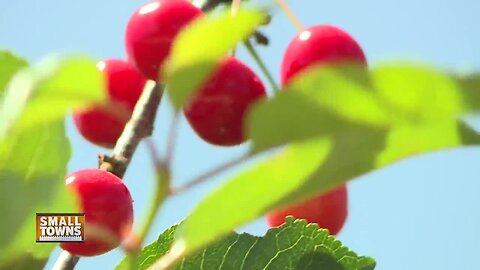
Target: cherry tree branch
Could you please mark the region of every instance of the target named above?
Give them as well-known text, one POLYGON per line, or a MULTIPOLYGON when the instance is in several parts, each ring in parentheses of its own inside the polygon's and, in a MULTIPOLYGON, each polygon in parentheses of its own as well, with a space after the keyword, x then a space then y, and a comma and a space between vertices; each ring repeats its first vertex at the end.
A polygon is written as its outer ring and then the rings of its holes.
MULTIPOLYGON (((136 105, 131 118, 117 142, 114 148, 112 156, 101 155, 99 158, 100 167, 107 168, 113 173, 122 178, 125 173, 138 145, 142 139, 150 136, 153 130, 153 125, 156 113, 163 94, 163 86, 159 85, 152 81, 149 81, 146 86, 139 100, 136 105)), ((57 270, 73 270, 78 262, 80 257, 71 254, 66 251, 62 251, 52 269, 57 270)), ((194 5, 201 8, 205 12, 212 10, 221 3, 226 3, 228 0, 193 0, 194 5)), ((200 179, 200 181, 194 181, 193 185, 204 180, 200 179)))
POLYGON ((100 157, 101 166, 111 166, 109 171, 122 178, 133 156, 138 145, 142 139, 150 136, 153 131, 156 112, 162 97, 163 91, 163 87, 150 80, 146 85, 134 109, 131 119, 126 125, 123 132, 117 141, 112 154, 110 157, 104 155, 100 157))
MULTIPOLYGON (((142 139, 151 136, 153 129, 153 125, 158 107, 160 103, 163 92, 163 87, 150 80, 146 85, 135 107, 131 118, 117 142, 111 157, 104 155, 100 157, 101 162, 100 167, 108 167, 111 172, 122 178, 129 164, 138 145, 142 139)), ((58 258, 52 269, 57 270, 73 270, 79 259, 80 258, 65 251, 63 251, 58 258)))

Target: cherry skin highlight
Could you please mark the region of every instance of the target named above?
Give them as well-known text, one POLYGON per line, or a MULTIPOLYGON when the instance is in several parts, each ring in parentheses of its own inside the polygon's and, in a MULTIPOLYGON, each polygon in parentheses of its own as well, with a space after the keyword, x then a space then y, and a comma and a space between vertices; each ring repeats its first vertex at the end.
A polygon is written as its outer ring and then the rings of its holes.
POLYGON ((358 43, 347 33, 341 29, 330 25, 317 25, 306 29, 298 34, 290 43, 285 51, 281 65, 281 82, 282 86, 287 84, 292 77, 304 69, 313 65, 342 63, 343 62, 357 62, 363 64, 367 63, 366 58, 362 49, 358 43))
POLYGON ((77 197, 79 204, 79 211, 85 213, 86 241, 82 243, 60 243, 61 248, 75 255, 82 256, 94 256, 102 254, 111 250, 119 245, 119 240, 131 229, 133 222, 133 210, 132 199, 128 190, 120 178, 109 172, 97 169, 89 169, 75 172, 71 174, 65 179, 65 183, 68 189, 72 191, 77 197), (89 228, 99 228, 108 233, 100 233, 101 237, 107 237, 111 233, 113 239, 101 239, 98 235, 90 234, 89 228))
POLYGON ((336 235, 341 229, 346 221, 348 210, 348 195, 346 186, 344 185, 331 191, 283 210, 275 211, 267 214, 267 222, 272 227, 276 227, 285 223, 285 217, 291 215, 298 219, 305 219, 309 223, 317 223, 320 228, 328 229, 332 235, 336 235))
POLYGON ((73 120, 75 125, 82 136, 89 141, 97 145, 112 148, 121 134, 133 111, 134 107, 142 92, 146 81, 130 64, 125 61, 116 59, 109 59, 99 63, 98 68, 102 71, 106 78, 107 88, 106 86, 109 105, 101 105, 92 107, 85 110, 73 112, 73 120))
POLYGON ((252 70, 247 66, 234 57, 226 57, 218 68, 186 106, 184 110, 187 120, 199 136, 206 141, 212 144, 222 146, 229 146, 241 144, 246 140, 243 128, 245 115, 251 105, 266 96, 264 85, 252 70))
POLYGON ((137 70, 144 76, 149 79, 157 81, 159 77, 160 70, 162 65, 169 54, 172 43, 177 34, 190 22, 203 14, 201 10, 186 0, 158 0, 146 4, 142 6, 131 16, 126 29, 125 43, 128 59, 137 70))

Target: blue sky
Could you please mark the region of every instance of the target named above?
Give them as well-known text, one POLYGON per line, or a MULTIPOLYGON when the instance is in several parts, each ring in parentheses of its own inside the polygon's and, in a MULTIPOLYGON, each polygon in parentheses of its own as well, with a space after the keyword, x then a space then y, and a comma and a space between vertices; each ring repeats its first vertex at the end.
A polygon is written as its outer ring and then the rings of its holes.
MULTIPOLYGON (((480 147, 451 150, 413 158, 356 179, 350 183, 350 214, 346 225, 339 237, 345 244, 361 254, 369 255, 377 259, 379 269, 399 270, 408 269, 480 269, 480 261, 477 257, 480 246, 480 215, 478 211, 480 186, 480 147)), ((371 65, 392 59, 411 60, 435 65, 445 69, 462 71, 480 68, 480 37, 478 33, 478 13, 480 2, 472 0, 404 0, 400 1, 370 0, 359 1, 339 0, 335 1, 290 1, 292 8, 305 26, 326 23, 340 26, 352 34, 363 47, 371 65)), ((0 48, 8 48, 34 62, 51 53, 84 53, 99 59, 124 56, 123 35, 129 16, 143 1, 86 0, 82 1, 28 0, 0 2, 0 48)), ((174 162, 174 183, 180 183, 226 159, 235 157, 246 150, 246 146, 231 148, 211 147, 197 138, 183 118, 179 133, 179 144, 174 162)), ((154 240, 159 233, 184 218, 195 204, 221 181, 222 177, 173 199, 167 203, 158 217, 148 241, 154 240)), ((145 145, 141 145, 125 178, 135 201, 135 214, 138 222, 151 191, 152 171, 145 145)), ((271 24, 264 31, 272 39, 270 47, 259 50, 277 79, 282 54, 289 41, 295 34, 295 29, 280 11, 276 10, 271 24)), ((96 154, 109 152, 85 142, 77 133, 68 119, 68 130, 73 146, 73 155, 68 171, 96 167, 96 154)), ((101 257, 81 259, 77 269, 112 269, 123 255, 121 251, 115 250, 101 257)), ((165 149, 164 143, 171 114, 168 104, 162 104, 154 136, 161 151, 165 149)), ((240 229, 258 235, 264 234, 267 228, 264 220, 260 219, 240 229)), ((250 57, 240 50, 238 56, 258 72, 250 57)), ((51 257, 56 259, 58 251, 51 257)))

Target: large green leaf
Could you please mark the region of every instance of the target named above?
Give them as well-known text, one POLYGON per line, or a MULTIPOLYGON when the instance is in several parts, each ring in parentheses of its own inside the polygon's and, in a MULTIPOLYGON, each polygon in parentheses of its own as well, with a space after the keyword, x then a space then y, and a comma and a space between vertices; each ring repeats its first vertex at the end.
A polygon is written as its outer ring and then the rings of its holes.
POLYGON ((351 68, 341 69, 336 68, 314 69, 302 75, 289 87, 288 91, 258 105, 250 113, 248 129, 253 142, 253 151, 258 152, 278 145, 293 143, 310 147, 315 154, 299 155, 285 165, 278 165, 275 160, 267 160, 264 164, 272 164, 272 171, 261 169, 247 169, 205 198, 185 221, 179 230, 177 242, 188 252, 208 243, 225 233, 271 210, 297 202, 327 191, 349 180, 407 157, 478 142, 479 136, 456 119, 464 110, 460 88, 447 76, 435 70, 416 66, 383 66, 373 71, 369 77, 360 69, 351 68), (308 173, 293 177, 287 173, 298 165, 308 173), (310 146, 304 141, 322 135, 321 144, 310 146), (305 164, 316 165, 314 171, 305 164), (217 216, 214 223, 210 216, 217 216))
MULTIPOLYGON (((325 230, 319 229, 316 224, 308 224, 303 220, 295 220, 291 217, 287 217, 286 224, 278 228, 271 229, 262 237, 257 237, 246 233, 240 234, 232 233, 223 239, 189 256, 180 258, 173 269, 181 270, 198 269, 238 270, 247 269, 275 269, 295 270, 299 269, 312 270, 333 270, 337 269, 346 270, 369 270, 375 268, 375 261, 367 257, 359 256, 345 247, 325 230)), ((146 269, 167 252, 173 240, 174 231, 178 228, 174 226, 159 236, 158 240, 143 249, 136 264, 136 269, 146 269)), ((125 259, 117 266, 117 270, 129 269, 129 262, 125 259)))
POLYGON ((315 140, 294 144, 275 156, 243 171, 204 199, 186 219, 179 230, 178 241, 185 244, 187 252, 193 251, 227 233, 232 229, 261 215, 270 208, 272 204, 297 188, 317 167, 330 151, 330 145, 328 139, 317 139, 315 140))
POLYGON ((49 244, 35 244, 35 214, 41 212, 72 212, 72 200, 64 188, 63 180, 66 173, 66 166, 70 156, 70 146, 66 137, 63 122, 58 122, 47 125, 36 126, 35 130, 8 137, 0 143, 0 214, 3 220, 0 224, 0 269, 13 261, 20 260, 27 255, 40 260, 46 258, 55 245, 49 244))
POLYGON ((412 123, 451 120, 456 118, 460 114, 465 111, 465 104, 460 89, 452 78, 445 73, 433 68, 420 65, 410 64, 386 64, 377 68, 373 69, 372 74, 375 90, 385 104, 395 115, 396 119, 412 123))
MULTIPOLYGON (((375 169, 407 157, 462 145, 463 139, 462 127, 456 119, 464 112, 476 102, 469 99, 475 99, 479 92, 480 81, 472 78, 462 80, 469 89, 459 88, 452 78, 435 69, 419 65, 389 64, 375 69, 369 74, 366 70, 354 65, 345 65, 325 67, 315 67, 297 76, 285 93, 281 93, 273 98, 258 105, 251 111, 247 128, 253 143, 253 151, 260 151, 278 145, 296 141, 319 135, 331 135, 333 148, 326 160, 300 189, 281 201, 281 205, 323 192, 335 186, 375 169)), ((469 133, 470 137, 475 137, 474 133, 469 133)))
POLYGON ((28 64, 26 60, 15 55, 8 51, 0 50, 0 100, 5 90, 6 86, 10 80, 13 75, 20 70, 28 66, 28 64))
POLYGON ((376 167, 381 167, 392 163, 403 158, 433 151, 462 145, 462 141, 461 134, 459 133, 457 121, 444 121, 442 122, 432 122, 421 124, 398 125, 390 130, 388 135, 385 149, 378 155, 376 162, 376 167))
POLYGON ((264 19, 264 13, 255 11, 240 10, 236 16, 232 16, 228 10, 215 17, 204 17, 194 22, 182 32, 178 36, 174 42, 166 69, 166 75, 170 98, 177 109, 181 107, 184 103, 194 92, 214 69, 221 58, 240 41, 246 38, 261 24, 264 19))
POLYGON ((376 159, 379 153, 385 149, 385 143, 387 134, 386 130, 350 124, 340 132, 335 134, 331 140, 332 149, 323 163, 319 165, 314 173, 300 185, 298 185, 296 190, 280 200, 273 208, 280 208, 293 203, 301 201, 329 190, 343 183, 375 169, 376 159))
MULTIPOLYGON (((334 87, 328 88, 327 84, 346 84, 339 75, 335 81, 334 74, 322 78, 321 70, 312 72, 317 78, 309 78, 309 73, 292 88, 302 93, 308 93, 308 97, 317 100, 317 104, 324 108, 329 107, 329 110, 339 107, 337 115, 341 116, 336 124, 339 128, 332 129, 332 150, 326 160, 309 179, 293 193, 279 201, 276 207, 294 203, 323 192, 366 173, 393 163, 399 160, 414 156, 465 145, 480 144, 480 135, 458 119, 469 107, 464 105, 472 102, 462 97, 463 93, 477 94, 473 89, 474 82, 470 82, 470 90, 459 88, 450 77, 434 69, 413 65, 395 65, 391 64, 372 70, 373 97, 352 98, 362 103, 357 109, 359 115, 364 115, 365 106, 369 105, 370 116, 382 111, 376 109, 380 103, 389 122, 389 126, 379 125, 384 122, 371 121, 382 117, 371 117, 355 118, 355 104, 341 101, 349 99, 349 95, 332 95, 332 101, 321 100, 326 94, 318 94, 320 86, 335 92, 334 87), (340 107, 349 103, 354 109, 345 109, 340 107), (307 82, 317 80, 316 84, 307 84, 307 82), (377 102, 363 102, 368 100, 377 102)), ((360 92, 357 86, 336 88, 343 92, 360 92)), ((331 119, 312 118, 315 124, 325 123, 330 126, 331 119)), ((289 131, 285 130, 276 130, 277 136, 285 136, 289 131)), ((352 86, 357 81, 350 76, 352 86)), ((281 112, 272 112, 272 116, 281 112)))
POLYGON ((461 91, 464 97, 463 99, 467 110, 467 112, 474 112, 478 113, 480 110, 480 73, 475 73, 466 75, 458 76, 453 75, 457 80, 457 82, 461 89, 461 91))
POLYGON ((333 147, 328 157, 316 171, 300 186, 294 192, 283 198, 273 208, 280 208, 327 191, 336 186, 379 168, 384 167, 400 160, 418 155, 466 145, 480 145, 480 135, 467 125, 459 120, 455 122, 447 122, 428 125, 410 126, 399 126, 387 132, 373 129, 368 129, 358 126, 344 133, 337 135, 332 142, 333 147))
POLYGON ((43 269, 48 259, 44 258, 36 258, 30 254, 23 254, 25 255, 19 257, 15 260, 8 262, 10 263, 2 264, 0 267, 0 269, 11 270, 26 270, 43 269))
MULTIPOLYGON (((365 67, 347 63, 329 66, 314 66, 296 76, 292 82, 288 86, 286 90, 300 93, 317 104, 318 106, 347 121, 363 124, 376 127, 388 127, 392 125, 392 118, 395 117, 389 109, 373 90, 371 75, 365 67)), ((321 119, 308 119, 314 121, 320 125, 324 125, 321 119)))
MULTIPOLYGON (((365 88, 361 98, 356 98, 362 91, 358 86, 358 71, 348 76, 338 76, 334 73, 345 74, 351 70, 333 72, 335 69, 327 69, 323 76, 321 69, 301 77, 292 88, 316 100, 318 105, 329 110, 337 110, 337 123, 328 118, 324 119, 312 118, 314 124, 327 123, 326 131, 332 122, 341 128, 332 129, 332 148, 326 161, 296 191, 279 201, 276 207, 287 205, 327 191, 332 188, 376 169, 389 165, 397 161, 414 156, 465 145, 480 144, 480 136, 458 119, 464 112, 468 112, 471 101, 465 97, 475 98, 474 82, 470 81, 470 89, 459 88, 453 79, 440 71, 422 66, 401 64, 397 65, 389 64, 373 70, 371 77, 373 96, 365 88), (384 119, 377 114, 384 113, 389 125, 382 125, 383 121, 371 121, 375 119, 384 119), (338 91, 351 94, 330 94, 320 93, 326 89, 331 92, 338 91), (350 98, 354 101, 358 100, 361 105, 356 107, 354 102, 347 102, 350 98), (363 117, 355 118, 355 110, 363 117), (351 86, 347 86, 346 80, 351 80, 351 86), (348 105, 354 108, 350 109, 341 108, 348 105), (365 110, 369 112, 365 117, 365 110)), ((276 130, 277 136, 285 136, 289 131, 285 130, 276 130)), ((281 112, 272 112, 272 116, 281 112)), ((365 77, 359 82, 366 81, 365 77)))
POLYGON ((312 68, 296 77, 286 90, 279 93, 273 98, 258 104, 250 111, 247 123, 247 133, 253 144, 252 151, 256 152, 287 143, 303 140, 321 135, 341 133, 350 124, 361 124, 382 129, 386 129, 394 123, 392 115, 372 89, 369 74, 364 68, 354 65, 341 65, 328 67, 312 68))
POLYGON ((337 125, 342 124, 335 115, 321 107, 305 95, 294 91, 285 91, 279 93, 273 98, 256 104, 249 113, 248 120, 247 133, 252 142, 252 152, 258 152, 288 143, 305 140, 327 134, 331 134, 334 129, 341 128, 337 125))
POLYGON ((6 136, 8 132, 21 132, 37 125, 56 121, 63 118, 68 111, 73 108, 81 108, 96 102, 101 103, 105 98, 105 83, 102 74, 96 67, 95 61, 84 57, 71 57, 67 58, 50 58, 31 68, 21 71, 14 76, 6 91, 4 100, 0 107, 0 138, 6 136))
POLYGON ((64 179, 71 150, 69 142, 65 134, 64 119, 66 113, 71 109, 90 105, 103 100, 105 94, 103 77, 91 59, 74 57, 63 59, 53 58, 36 66, 17 73, 9 84, 0 108, 0 214, 4 222, 0 222, 0 269, 10 269, 14 266, 24 269, 36 269, 41 268, 55 244, 35 244, 35 214, 41 212, 75 212, 73 199, 64 187, 64 179))

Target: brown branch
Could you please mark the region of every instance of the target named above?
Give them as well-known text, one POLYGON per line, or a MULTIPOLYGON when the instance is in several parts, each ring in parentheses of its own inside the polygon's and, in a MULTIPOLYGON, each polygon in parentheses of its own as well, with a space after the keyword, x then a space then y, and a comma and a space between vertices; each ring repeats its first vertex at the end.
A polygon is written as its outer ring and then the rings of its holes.
POLYGON ((59 270, 74 269, 74 268, 77 263, 79 259, 79 257, 72 255, 68 252, 66 251, 62 251, 62 252, 57 259, 57 260, 52 268, 52 270, 59 270))
MULTIPOLYGON (((123 132, 117 142, 114 149, 111 157, 103 154, 100 158, 101 162, 100 167, 107 168, 113 173, 122 178, 138 145, 143 138, 149 137, 152 133, 156 114, 163 92, 163 87, 150 80, 145 86, 144 90, 135 107, 130 120, 125 127, 123 132)), ((80 258, 65 251, 63 251, 58 258, 52 269, 57 270, 73 270, 79 259, 80 258)))
POLYGON ((100 157, 101 167, 108 167, 110 171, 121 178, 122 178, 138 145, 142 139, 150 136, 153 131, 153 124, 155 120, 155 116, 163 93, 163 87, 156 84, 152 81, 149 81, 146 85, 144 90, 136 105, 131 118, 125 127, 123 132, 115 145, 112 156, 106 156, 104 155, 100 157))

